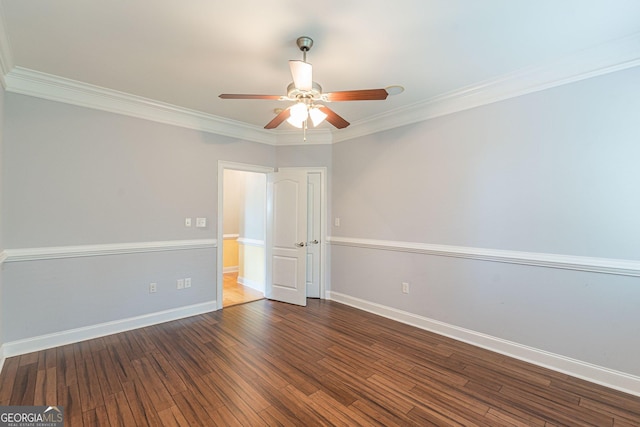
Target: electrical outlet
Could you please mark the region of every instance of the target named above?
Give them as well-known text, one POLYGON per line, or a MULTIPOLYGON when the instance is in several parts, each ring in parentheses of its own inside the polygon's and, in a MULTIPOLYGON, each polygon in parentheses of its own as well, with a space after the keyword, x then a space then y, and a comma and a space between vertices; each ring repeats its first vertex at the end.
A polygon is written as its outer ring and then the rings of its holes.
POLYGON ((341 225, 341 221, 339 217, 336 217, 334 221, 334 225, 337 227, 339 227, 341 225))
POLYGON ((184 288, 184 279, 178 279, 177 282, 177 289, 179 289, 179 290, 184 288))
POLYGON ((196 218, 196 227, 201 228, 205 228, 207 225, 207 221, 206 217, 201 217, 203 218, 196 218))
POLYGON ((402 282, 402 293, 407 294, 409 293, 409 283, 407 282, 402 282))
POLYGON ((191 286, 191 278, 185 278, 184 281, 184 287, 186 288, 190 288, 191 286))
POLYGON ((157 284, 155 283, 150 283, 149 288, 149 293, 155 293, 157 290, 157 284))

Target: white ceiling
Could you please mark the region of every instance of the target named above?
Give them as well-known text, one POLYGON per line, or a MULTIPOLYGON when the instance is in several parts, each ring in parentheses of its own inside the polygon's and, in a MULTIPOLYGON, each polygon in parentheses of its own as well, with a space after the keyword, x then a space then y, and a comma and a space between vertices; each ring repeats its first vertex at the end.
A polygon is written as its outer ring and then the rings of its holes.
POLYGON ((202 0, 1 0, 5 45, 5 63, 162 102, 262 127, 274 117, 273 109, 284 105, 279 101, 218 99, 219 93, 250 93, 283 95, 291 79, 287 60, 302 58, 294 40, 303 34, 312 37, 315 43, 307 58, 314 66, 314 80, 321 84, 325 92, 403 85, 406 92, 383 101, 334 102, 330 107, 353 123, 482 84, 522 70, 549 63, 640 31, 640 0, 322 0, 318 1, 202 0))

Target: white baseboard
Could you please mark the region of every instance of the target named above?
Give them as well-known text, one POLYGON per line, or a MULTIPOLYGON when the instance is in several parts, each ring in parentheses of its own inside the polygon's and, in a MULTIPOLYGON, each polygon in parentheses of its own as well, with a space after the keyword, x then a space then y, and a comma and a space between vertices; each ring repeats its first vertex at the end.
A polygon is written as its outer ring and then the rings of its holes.
POLYGON ((265 292, 265 287, 264 283, 263 283, 249 279, 245 277, 239 276, 237 280, 238 283, 263 293, 265 292))
POLYGON ((400 310, 364 300, 336 292, 328 292, 329 299, 397 321, 445 336, 540 366, 560 372, 633 395, 640 396, 640 377, 610 369, 523 345, 452 325, 400 310))
POLYGON ((223 267, 223 274, 230 273, 234 273, 239 272, 239 266, 229 266, 227 267, 223 267))
POLYGON ((206 313, 216 310, 217 304, 215 300, 209 302, 192 305, 138 316, 60 332, 4 343, 2 347, 2 362, 5 358, 20 355, 87 340, 135 329, 206 313))

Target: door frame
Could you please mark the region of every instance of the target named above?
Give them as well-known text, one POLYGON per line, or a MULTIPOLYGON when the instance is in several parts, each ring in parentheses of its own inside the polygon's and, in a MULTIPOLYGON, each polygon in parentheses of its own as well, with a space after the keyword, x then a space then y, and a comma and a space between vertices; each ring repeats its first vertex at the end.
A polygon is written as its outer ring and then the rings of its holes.
POLYGON ((327 196, 327 167, 282 167, 277 169, 280 171, 285 171, 289 170, 294 171, 303 171, 307 173, 320 173, 320 201, 321 205, 320 210, 320 264, 319 268, 320 280, 320 299, 326 299, 327 297, 326 291, 328 287, 326 274, 327 270, 327 219, 328 215, 327 196))
MULTIPOLYGON (((266 174, 275 172, 275 168, 271 167, 219 160, 218 160, 218 174, 217 197, 217 205, 216 258, 216 310, 223 309, 223 250, 222 246, 224 241, 223 225, 224 209, 224 170, 233 170, 266 174)), ((265 181, 265 195, 266 193, 266 179, 265 181)), ((266 249, 265 251, 265 263, 266 261, 266 249)))

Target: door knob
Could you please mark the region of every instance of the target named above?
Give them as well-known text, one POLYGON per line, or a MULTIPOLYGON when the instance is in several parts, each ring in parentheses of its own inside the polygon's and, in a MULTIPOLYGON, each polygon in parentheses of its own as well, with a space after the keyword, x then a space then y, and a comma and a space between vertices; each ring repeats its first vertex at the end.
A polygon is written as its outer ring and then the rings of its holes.
POLYGON ((307 243, 309 244, 318 244, 319 242, 317 239, 309 242, 307 243))
POLYGON ((295 243, 295 246, 298 247, 303 247, 305 246, 305 242, 301 242, 299 243, 295 243))

